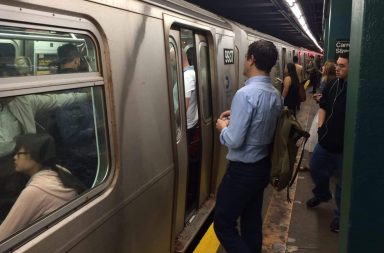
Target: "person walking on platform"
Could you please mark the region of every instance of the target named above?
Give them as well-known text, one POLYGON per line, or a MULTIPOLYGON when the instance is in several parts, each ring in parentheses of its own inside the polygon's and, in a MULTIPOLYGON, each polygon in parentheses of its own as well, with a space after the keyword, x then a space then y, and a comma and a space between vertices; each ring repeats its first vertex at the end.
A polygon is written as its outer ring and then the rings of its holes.
POLYGON ((237 91, 232 101, 231 110, 222 113, 216 123, 216 127, 220 134, 220 142, 229 148, 227 156, 229 161, 227 169, 218 190, 214 218, 214 229, 220 242, 228 253, 261 253, 262 245, 262 220, 261 213, 264 189, 268 184, 270 176, 270 146, 272 142, 277 121, 283 106, 283 102, 279 92, 272 86, 269 74, 277 59, 278 53, 275 46, 271 41, 260 40, 251 44, 248 49, 244 63, 244 74, 248 79, 245 83, 244 87, 237 91), (235 226, 240 217, 240 234, 235 226))
POLYGON ((298 63, 298 56, 294 55, 296 56, 293 56, 293 62, 295 66, 296 71, 299 81, 299 83, 302 83, 304 80, 303 66, 299 64, 298 63))
POLYGON ((320 66, 320 58, 317 57, 315 60, 314 56, 310 56, 310 60, 308 65, 309 67, 307 71, 308 71, 310 80, 310 84, 312 85, 312 92, 314 95, 317 91, 317 88, 319 84, 321 75, 320 66))
POLYGON ((313 191, 314 197, 306 201, 307 207, 312 208, 317 206, 322 202, 329 201, 332 197, 329 187, 330 178, 335 170, 337 177, 337 181, 335 193, 336 207, 334 218, 330 225, 331 232, 339 232, 340 202, 341 204, 341 187, 342 177, 344 130, 346 103, 347 86, 349 55, 346 53, 339 55, 336 66, 336 75, 337 79, 326 86, 320 99, 320 106, 318 120, 318 143, 315 148, 310 163, 310 170, 312 178, 315 184, 313 191))

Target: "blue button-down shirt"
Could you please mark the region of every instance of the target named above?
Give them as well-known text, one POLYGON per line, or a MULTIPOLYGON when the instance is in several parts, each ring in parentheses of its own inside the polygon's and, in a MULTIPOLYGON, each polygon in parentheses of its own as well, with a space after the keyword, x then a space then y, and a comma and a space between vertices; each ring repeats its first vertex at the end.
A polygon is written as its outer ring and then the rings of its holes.
POLYGON ((233 98, 231 107, 230 124, 221 131, 220 136, 221 143, 229 148, 227 159, 231 161, 235 161, 247 163, 253 163, 258 161, 269 155, 270 145, 272 143, 278 118, 283 107, 283 102, 280 93, 272 86, 270 77, 264 76, 254 76, 247 80, 244 87, 237 91, 233 98))

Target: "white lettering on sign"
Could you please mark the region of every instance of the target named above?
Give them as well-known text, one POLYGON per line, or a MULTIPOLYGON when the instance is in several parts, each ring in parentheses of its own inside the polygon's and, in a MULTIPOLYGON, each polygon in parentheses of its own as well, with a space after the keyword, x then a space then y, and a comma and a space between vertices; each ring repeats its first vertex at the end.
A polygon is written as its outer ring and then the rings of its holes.
POLYGON ((350 47, 350 43, 349 42, 345 42, 337 41, 336 46, 336 47, 340 48, 341 47, 345 47, 343 48, 348 47, 349 48, 350 47))
POLYGON ((348 40, 336 40, 336 46, 335 50, 336 52, 336 56, 340 55, 338 54, 348 53, 349 51, 350 45, 350 41, 348 40))
POLYGON ((234 50, 232 49, 224 49, 224 64, 234 64, 234 50))

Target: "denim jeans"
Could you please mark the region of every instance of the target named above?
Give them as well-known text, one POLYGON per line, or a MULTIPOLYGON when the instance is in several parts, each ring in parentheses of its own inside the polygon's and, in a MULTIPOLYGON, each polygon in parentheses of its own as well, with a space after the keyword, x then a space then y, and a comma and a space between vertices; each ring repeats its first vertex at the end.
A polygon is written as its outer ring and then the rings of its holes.
POLYGON ((261 214, 264 189, 268 184, 270 176, 270 162, 269 158, 265 158, 257 162, 250 164, 238 162, 229 162, 227 170, 223 178, 218 191, 214 220, 214 226, 215 232, 221 244, 228 253, 261 253, 262 245, 262 219, 261 214), (237 221, 240 217, 240 234, 237 228, 237 221))
POLYGON ((312 178, 315 184, 315 188, 312 190, 315 197, 321 200, 329 199, 332 196, 330 190, 330 178, 334 172, 336 172, 337 180, 335 192, 335 198, 336 204, 335 217, 339 217, 340 215, 341 191, 343 158, 343 154, 338 154, 330 153, 319 144, 317 144, 312 155, 310 163, 310 170, 312 178))

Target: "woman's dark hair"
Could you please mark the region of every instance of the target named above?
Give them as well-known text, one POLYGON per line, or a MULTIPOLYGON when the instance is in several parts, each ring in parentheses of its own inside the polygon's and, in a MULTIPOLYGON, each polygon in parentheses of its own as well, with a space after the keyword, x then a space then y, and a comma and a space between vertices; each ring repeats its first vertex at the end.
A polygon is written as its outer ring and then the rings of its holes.
POLYGON ((30 133, 22 135, 16 137, 16 152, 22 148, 30 154, 31 159, 42 165, 47 168, 51 169, 57 172, 59 178, 63 184, 67 188, 71 188, 76 190, 78 194, 82 193, 86 188, 83 183, 67 171, 56 166, 56 154, 55 141, 49 134, 45 133, 30 133))
POLYGON ((287 66, 288 73, 291 78, 292 83, 293 85, 297 85, 299 84, 299 80, 297 74, 295 64, 291 63, 288 63, 287 66))
POLYGON ((49 167, 54 167, 56 163, 56 152, 54 139, 49 135, 44 133, 36 134, 29 133, 22 135, 16 137, 16 152, 22 148, 23 148, 28 152, 33 160, 44 166, 49 167))
POLYGON ((278 56, 278 52, 276 47, 272 42, 264 40, 260 40, 250 44, 247 53, 247 59, 249 59, 253 55, 255 60, 254 61, 256 67, 260 70, 264 71, 269 74, 272 68, 276 63, 277 58, 278 56))

